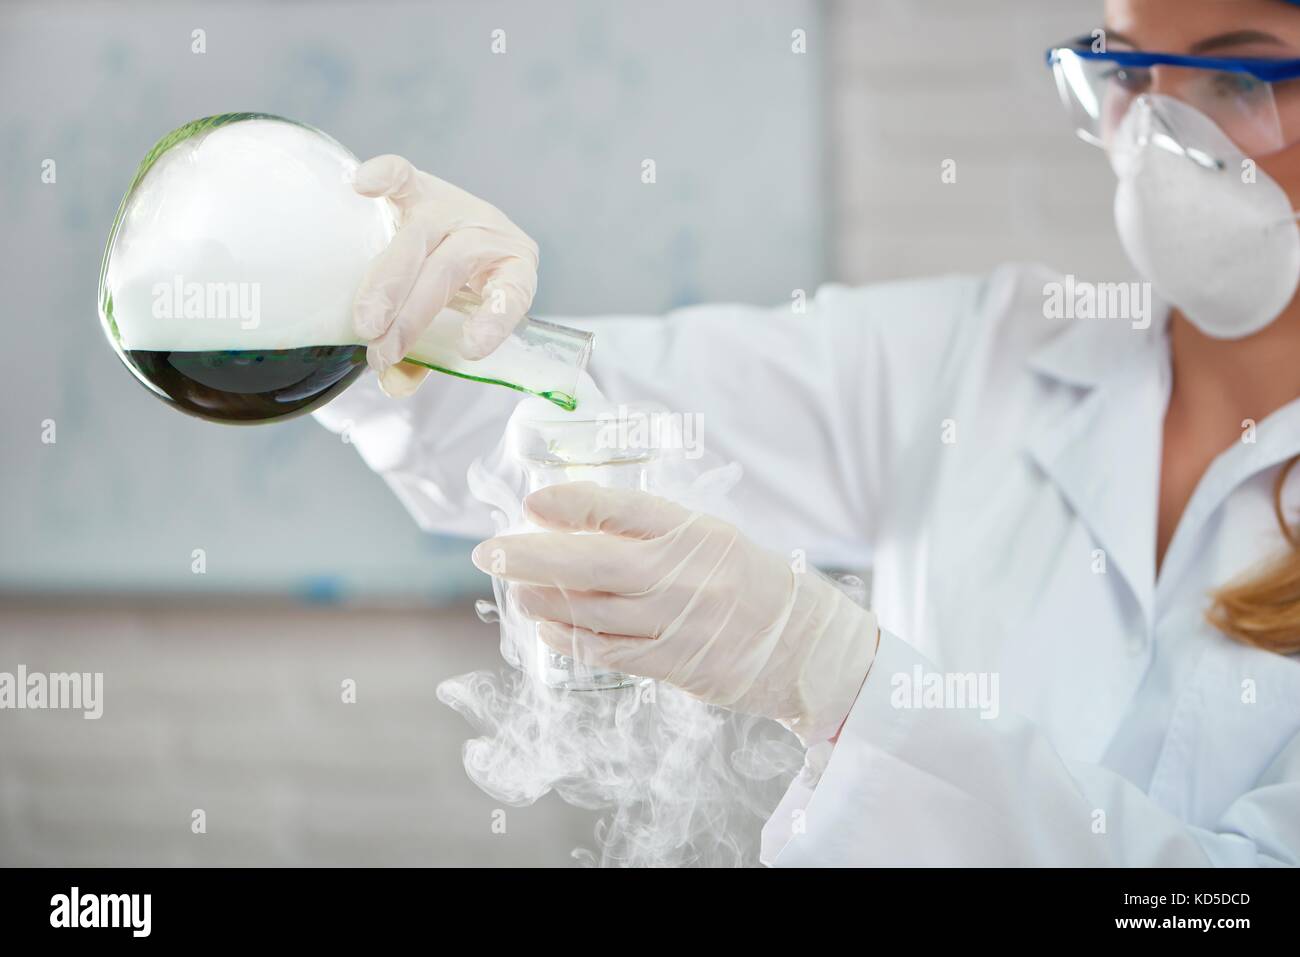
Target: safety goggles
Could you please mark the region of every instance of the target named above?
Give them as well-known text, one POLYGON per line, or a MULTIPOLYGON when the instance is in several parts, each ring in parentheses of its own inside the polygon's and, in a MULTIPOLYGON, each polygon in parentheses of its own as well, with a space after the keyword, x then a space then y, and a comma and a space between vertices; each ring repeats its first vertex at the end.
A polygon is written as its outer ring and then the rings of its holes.
POLYGON ((1174 54, 1105 50, 1103 37, 1086 36, 1047 50, 1047 62, 1054 74, 1059 93, 1081 139, 1106 148, 1132 104, 1143 95, 1160 94, 1180 99, 1210 118, 1248 157, 1264 157, 1300 142, 1300 59, 1228 58, 1184 56, 1174 54))

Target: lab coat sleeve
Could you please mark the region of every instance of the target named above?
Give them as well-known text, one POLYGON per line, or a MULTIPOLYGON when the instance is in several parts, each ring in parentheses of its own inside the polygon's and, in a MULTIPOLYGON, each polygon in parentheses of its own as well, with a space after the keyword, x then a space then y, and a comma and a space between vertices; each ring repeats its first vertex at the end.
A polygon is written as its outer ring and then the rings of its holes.
MULTIPOLYGON (((971 277, 951 277, 854 288, 827 286, 808 302, 763 309, 735 304, 682 308, 662 317, 548 318, 595 332, 591 373, 607 398, 615 402, 651 401, 688 416, 710 457, 741 463, 745 475, 732 494, 735 519, 755 541, 779 550, 802 549, 811 561, 838 567, 865 567, 894 449, 904 442, 924 400, 951 378, 943 368, 959 355, 958 334, 975 308, 982 282, 971 277)), ((411 399, 391 400, 382 395, 370 373, 316 414, 318 420, 353 443, 370 467, 382 475, 420 525, 427 530, 478 536, 492 532, 487 510, 469 495, 465 478, 469 464, 494 450, 519 394, 434 374, 411 399)))
POLYGON ((1232 802, 1213 829, 1186 825, 1122 777, 1104 768, 1063 760, 1032 723, 1009 713, 985 719, 975 710, 902 707, 902 677, 938 671, 924 657, 887 631, 863 688, 829 757, 810 752, 810 764, 793 784, 763 831, 762 860, 776 866, 1204 866, 1296 865, 1300 846, 1300 739, 1293 739, 1251 791, 1232 802))

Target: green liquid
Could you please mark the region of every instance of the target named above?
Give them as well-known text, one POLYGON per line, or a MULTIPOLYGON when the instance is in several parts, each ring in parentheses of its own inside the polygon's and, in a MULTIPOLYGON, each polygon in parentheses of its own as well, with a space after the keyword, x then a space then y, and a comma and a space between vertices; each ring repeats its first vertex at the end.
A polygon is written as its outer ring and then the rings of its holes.
POLYGON ((124 354, 135 374, 155 392, 179 410, 206 420, 229 424, 256 424, 293 418, 319 408, 350 385, 366 367, 364 347, 345 345, 277 350, 220 350, 192 352, 129 350, 124 354))
MULTIPOLYGON (((342 345, 276 350, 234 350, 178 351, 126 350, 124 357, 134 373, 158 396, 185 413, 210 421, 226 424, 258 424, 289 419, 319 408, 350 385, 366 367, 364 346, 342 345)), ((416 364, 464 379, 502 386, 541 397, 570 412, 576 408, 576 398, 559 390, 536 393, 504 380, 473 376, 421 362, 416 364)))
POLYGON ((577 407, 577 398, 561 390, 549 390, 537 392, 520 385, 501 379, 472 375, 468 373, 447 368, 428 362, 408 357, 401 361, 434 371, 471 381, 507 387, 513 390, 542 398, 553 403, 566 411, 574 411, 577 407))

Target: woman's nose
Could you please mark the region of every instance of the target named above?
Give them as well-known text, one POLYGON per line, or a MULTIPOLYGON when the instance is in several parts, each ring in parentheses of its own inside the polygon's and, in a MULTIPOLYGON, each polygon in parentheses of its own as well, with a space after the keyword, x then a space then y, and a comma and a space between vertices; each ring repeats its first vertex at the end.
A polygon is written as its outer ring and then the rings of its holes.
POLYGON ((1157 66, 1152 69, 1152 78, 1150 87, 1147 92, 1161 94, 1189 102, 1189 95, 1192 78, 1189 71, 1178 67, 1164 66, 1157 66))

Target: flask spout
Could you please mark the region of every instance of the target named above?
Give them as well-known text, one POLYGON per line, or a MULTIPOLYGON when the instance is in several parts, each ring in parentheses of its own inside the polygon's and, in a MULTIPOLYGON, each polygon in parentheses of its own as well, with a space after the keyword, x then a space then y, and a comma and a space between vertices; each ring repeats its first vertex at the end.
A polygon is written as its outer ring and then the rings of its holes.
POLYGON ((440 372, 475 381, 504 386, 545 399, 568 411, 577 408, 578 386, 590 356, 593 340, 592 333, 529 317, 524 318, 508 338, 488 356, 478 360, 463 358, 458 348, 463 320, 480 305, 482 300, 469 290, 462 290, 415 341, 404 360, 440 372))

